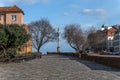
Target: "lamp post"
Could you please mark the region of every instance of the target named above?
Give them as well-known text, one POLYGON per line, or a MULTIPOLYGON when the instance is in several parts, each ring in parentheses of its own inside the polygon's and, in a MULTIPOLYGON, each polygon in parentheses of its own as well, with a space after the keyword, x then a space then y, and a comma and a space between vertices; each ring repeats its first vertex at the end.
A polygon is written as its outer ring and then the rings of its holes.
POLYGON ((57 44, 57 53, 61 52, 60 51, 60 34, 59 27, 57 32, 58 34, 58 38, 57 41, 58 39, 57 44))

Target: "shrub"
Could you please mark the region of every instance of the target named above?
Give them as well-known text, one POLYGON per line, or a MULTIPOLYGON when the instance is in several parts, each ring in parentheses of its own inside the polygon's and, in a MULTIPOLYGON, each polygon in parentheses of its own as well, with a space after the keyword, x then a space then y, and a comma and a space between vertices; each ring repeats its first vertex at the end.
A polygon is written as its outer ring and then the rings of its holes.
POLYGON ((41 58, 42 57, 42 53, 40 52, 35 52, 33 53, 35 58, 41 58))
POLYGON ((14 62, 16 62, 27 61, 37 58, 41 58, 42 57, 42 53, 34 52, 29 52, 31 53, 23 54, 24 55, 19 54, 15 55, 15 59, 14 62))
POLYGON ((14 48, 10 48, 6 49, 6 50, 5 54, 6 52, 5 56, 3 53, 5 52, 2 50, 0 52, 0 62, 9 62, 13 61, 15 57, 16 51, 14 48))
POLYGON ((30 39, 30 35, 28 34, 27 33, 22 27, 23 26, 20 26, 16 24, 6 25, 1 25, 0 23, 0 55, 1 59, 0 60, 4 62, 5 61, 10 61, 15 58, 16 53, 17 54, 19 46, 20 47, 30 39), (8 59, 6 60, 1 60, 3 59, 8 59))

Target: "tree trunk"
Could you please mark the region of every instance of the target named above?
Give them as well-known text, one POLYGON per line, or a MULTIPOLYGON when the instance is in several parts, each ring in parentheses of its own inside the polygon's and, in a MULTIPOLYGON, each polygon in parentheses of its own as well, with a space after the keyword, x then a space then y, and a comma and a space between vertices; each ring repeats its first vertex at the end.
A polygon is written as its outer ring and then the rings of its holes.
POLYGON ((37 49, 38 54, 40 51, 41 46, 40 45, 37 49))
POLYGON ((16 50, 16 54, 18 54, 18 51, 19 47, 16 47, 15 50, 16 50))
POLYGON ((37 50, 38 54, 39 52, 39 47, 37 50))
POLYGON ((2 46, 1 46, 3 49, 3 54, 5 58, 6 56, 6 52, 4 47, 2 46))

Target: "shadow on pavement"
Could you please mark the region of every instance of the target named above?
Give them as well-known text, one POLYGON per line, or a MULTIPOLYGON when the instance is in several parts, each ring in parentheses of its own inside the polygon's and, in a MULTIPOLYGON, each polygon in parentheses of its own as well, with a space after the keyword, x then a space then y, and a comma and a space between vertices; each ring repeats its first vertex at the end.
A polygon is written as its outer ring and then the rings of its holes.
MULTIPOLYGON (((120 69, 116 68, 114 68, 104 65, 93 62, 85 60, 79 58, 67 56, 70 60, 75 60, 85 65, 92 70, 100 70, 111 71, 115 71, 120 72, 120 69)), ((66 57, 66 56, 65 55, 65 57, 66 57)))

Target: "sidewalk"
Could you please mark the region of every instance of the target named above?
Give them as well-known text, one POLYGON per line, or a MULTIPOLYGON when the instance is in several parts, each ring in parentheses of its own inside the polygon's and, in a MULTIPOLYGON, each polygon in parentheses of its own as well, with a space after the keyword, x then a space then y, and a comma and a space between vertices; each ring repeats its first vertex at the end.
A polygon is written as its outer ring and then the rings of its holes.
POLYGON ((114 73, 112 74, 113 71, 120 72, 117 70, 113 69, 109 67, 103 66, 99 64, 94 63, 87 61, 81 60, 77 58, 63 56, 57 55, 50 55, 46 56, 43 56, 42 59, 36 59, 26 62, 18 63, 0 64, 0 80, 120 80, 120 76, 115 75, 114 73))

